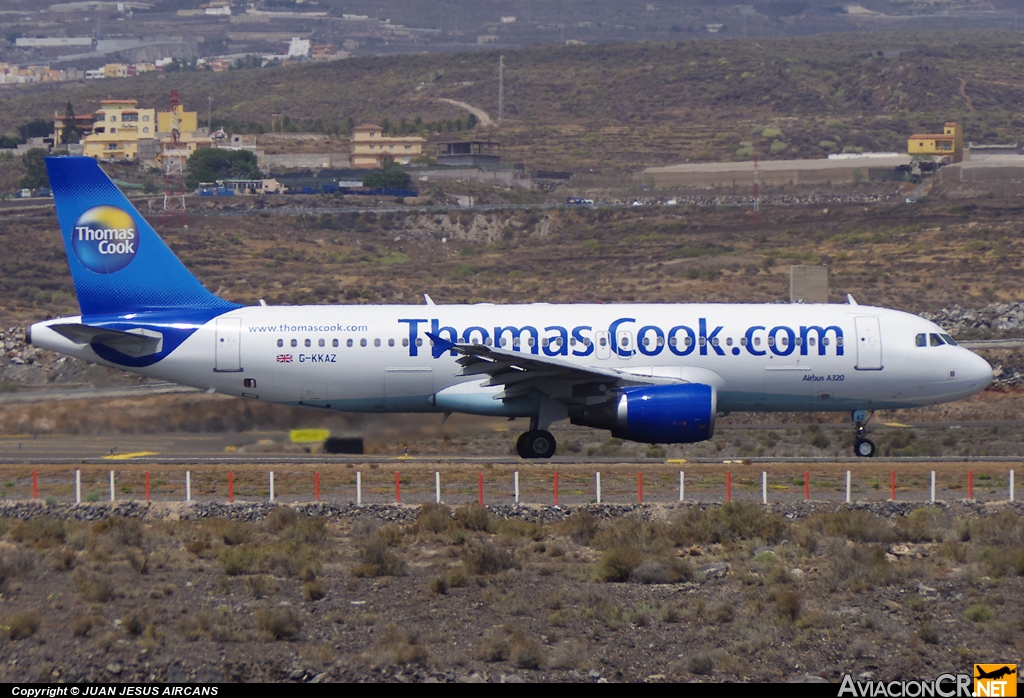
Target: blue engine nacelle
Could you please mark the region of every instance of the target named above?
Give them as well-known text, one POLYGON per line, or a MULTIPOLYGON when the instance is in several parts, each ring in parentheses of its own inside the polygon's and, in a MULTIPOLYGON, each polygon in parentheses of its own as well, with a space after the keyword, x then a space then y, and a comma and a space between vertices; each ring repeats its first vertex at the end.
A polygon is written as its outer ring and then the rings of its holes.
POLYGON ((714 386, 695 383, 624 388, 614 401, 600 406, 588 406, 583 413, 572 417, 573 423, 592 427, 610 429, 614 437, 638 442, 655 443, 693 443, 709 439, 713 436, 716 413, 717 393, 714 386))

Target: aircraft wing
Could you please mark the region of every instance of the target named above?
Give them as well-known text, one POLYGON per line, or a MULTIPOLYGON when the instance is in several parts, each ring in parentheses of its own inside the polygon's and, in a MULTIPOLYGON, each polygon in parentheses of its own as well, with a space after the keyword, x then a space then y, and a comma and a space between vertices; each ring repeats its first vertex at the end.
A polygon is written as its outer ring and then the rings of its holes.
POLYGON ((504 390, 495 397, 504 400, 517 398, 536 391, 561 401, 586 403, 606 400, 606 391, 614 387, 667 384, 690 382, 680 378, 640 375, 612 368, 593 366, 582 366, 560 358, 535 355, 474 343, 454 343, 428 333, 434 344, 432 350, 437 357, 448 351, 453 351, 461 355, 456 361, 462 368, 458 375, 486 377, 481 386, 504 386, 504 390))

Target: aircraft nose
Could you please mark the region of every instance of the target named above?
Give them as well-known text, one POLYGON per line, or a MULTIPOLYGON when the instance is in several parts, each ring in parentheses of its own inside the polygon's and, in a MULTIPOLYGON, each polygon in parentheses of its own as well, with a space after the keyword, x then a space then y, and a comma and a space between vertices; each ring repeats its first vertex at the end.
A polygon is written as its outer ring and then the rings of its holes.
POLYGON ((977 391, 983 390, 989 386, 993 380, 993 374, 992 369, 988 362, 980 356, 972 352, 968 351, 969 355, 964 363, 963 371, 963 375, 977 391))

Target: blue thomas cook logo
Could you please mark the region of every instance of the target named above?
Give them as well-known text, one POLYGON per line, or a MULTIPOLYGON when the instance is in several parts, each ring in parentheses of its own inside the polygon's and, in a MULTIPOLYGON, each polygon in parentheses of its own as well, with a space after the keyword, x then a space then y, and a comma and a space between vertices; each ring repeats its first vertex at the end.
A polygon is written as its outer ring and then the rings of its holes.
POLYGON ((84 212, 78 219, 72 232, 72 248, 76 257, 85 268, 96 273, 107 274, 119 271, 128 265, 136 256, 139 243, 138 229, 132 217, 122 209, 112 206, 104 205, 94 207, 84 212))

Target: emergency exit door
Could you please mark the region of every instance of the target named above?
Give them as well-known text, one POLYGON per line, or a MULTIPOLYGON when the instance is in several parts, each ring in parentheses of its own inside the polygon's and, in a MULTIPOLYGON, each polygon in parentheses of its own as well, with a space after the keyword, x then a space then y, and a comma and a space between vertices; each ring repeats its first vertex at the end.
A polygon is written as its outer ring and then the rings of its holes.
POLYGON ((241 372, 242 368, 240 364, 240 349, 241 319, 226 318, 216 320, 215 357, 215 372, 241 372))

